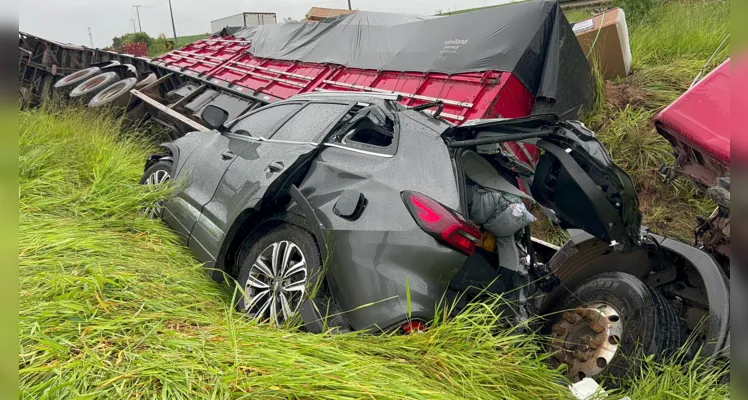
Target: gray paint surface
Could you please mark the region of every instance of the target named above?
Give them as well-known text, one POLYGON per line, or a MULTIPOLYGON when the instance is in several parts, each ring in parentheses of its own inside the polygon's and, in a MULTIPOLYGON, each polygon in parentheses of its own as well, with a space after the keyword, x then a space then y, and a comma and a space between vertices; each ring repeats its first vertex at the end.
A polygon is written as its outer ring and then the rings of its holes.
MULTIPOLYGON (((311 210, 307 209, 307 223, 319 224, 329 257, 326 262, 329 289, 349 325, 355 329, 391 329, 411 318, 431 320, 454 278, 480 282, 492 277, 496 270, 478 255, 470 258, 440 243, 419 228, 401 198, 403 189, 422 193, 457 211, 463 210, 459 164, 455 162, 443 134, 471 135, 482 129, 502 129, 499 122, 449 130, 449 125, 417 112, 390 105, 384 99, 363 95, 348 95, 336 100, 328 95, 303 95, 303 101, 353 104, 366 101, 395 119, 394 138, 390 147, 364 150, 337 143, 284 142, 275 140, 272 133, 268 133, 269 140, 232 133, 207 132, 190 134, 173 142, 179 149, 176 176, 184 178, 185 187, 166 206, 164 220, 186 239, 198 258, 208 266, 222 267, 228 243, 237 238, 230 235, 248 214, 268 217, 272 214, 288 210, 304 215, 297 203, 282 203, 282 195, 292 184, 296 185, 311 210), (335 214, 334 209, 343 192, 363 195, 367 204, 358 218, 350 220, 335 214)), ((664 239, 659 244, 694 260, 705 279, 713 284, 710 290, 710 307, 722 306, 729 288, 725 279, 712 274, 714 268, 688 246, 677 246, 675 242, 664 239)), ((312 141, 323 137, 343 114, 312 113, 320 118, 305 125, 296 123, 295 116, 311 117, 297 109, 295 113, 278 126, 304 126, 304 132, 292 132, 292 137, 312 141)), ((719 338, 726 328, 726 313, 716 313, 715 336, 719 338)), ((562 248, 550 264, 560 267, 567 252, 562 248)))
POLYGON ((400 192, 404 190, 413 190, 437 199, 446 206, 455 209, 459 208, 459 193, 447 148, 436 132, 424 131, 419 124, 400 113, 400 136, 397 152, 391 159, 338 148, 325 148, 313 162, 300 189, 315 210, 318 218, 328 233, 331 258, 328 267, 328 279, 333 282, 330 287, 342 310, 355 310, 347 312, 345 318, 354 329, 372 328, 375 323, 381 330, 403 321, 407 309, 406 282, 410 290, 412 317, 427 320, 432 319, 437 306, 451 279, 464 262, 465 256, 437 242, 418 227, 404 205, 400 192), (334 214, 333 207, 340 193, 345 190, 357 190, 367 198, 368 204, 360 219, 349 221, 334 214))

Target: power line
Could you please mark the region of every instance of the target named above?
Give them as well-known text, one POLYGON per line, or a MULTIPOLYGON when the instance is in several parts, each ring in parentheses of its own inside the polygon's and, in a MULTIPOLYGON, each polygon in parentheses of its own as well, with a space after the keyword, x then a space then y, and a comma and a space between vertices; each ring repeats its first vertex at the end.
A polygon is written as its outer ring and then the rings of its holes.
POLYGON ((174 39, 174 47, 176 50, 177 46, 177 35, 176 31, 175 24, 172 7, 171 0, 168 0, 170 13, 173 31, 174 39))
POLYGON ((156 7, 164 3, 165 3, 166 0, 159 0, 149 5, 148 5, 140 6, 144 8, 149 8, 156 7))
POLYGON ((139 8, 143 6, 139 5, 133 5, 133 6, 136 10, 138 22, 139 31, 142 32, 142 27, 140 18, 139 13, 139 8))

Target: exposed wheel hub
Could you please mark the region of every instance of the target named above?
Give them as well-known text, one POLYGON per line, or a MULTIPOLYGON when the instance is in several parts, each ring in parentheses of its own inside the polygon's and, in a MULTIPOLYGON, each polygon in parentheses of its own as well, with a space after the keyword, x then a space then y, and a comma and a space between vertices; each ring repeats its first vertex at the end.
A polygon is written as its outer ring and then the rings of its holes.
POLYGON ((287 241, 280 241, 272 244, 264 249, 255 261, 250 270, 245 286, 245 311, 250 315, 262 321, 268 320, 273 324, 278 326, 295 314, 302 303, 307 283, 307 267, 306 260, 300 248, 294 243, 287 241))
MULTIPOLYGON (((165 170, 158 169, 152 173, 148 178, 145 183, 148 187, 152 189, 157 185, 162 184, 170 180, 170 173, 165 170)), ((143 211, 144 215, 150 218, 156 218, 160 217, 163 205, 163 201, 158 203, 153 205, 154 206, 146 207, 143 211)))
POLYGON ((551 346, 555 352, 554 359, 569 366, 567 374, 574 383, 584 378, 598 376, 608 365, 618 351, 623 330, 623 322, 619 312, 609 304, 598 303, 583 307, 579 307, 573 311, 565 312, 561 320, 553 326, 551 346))

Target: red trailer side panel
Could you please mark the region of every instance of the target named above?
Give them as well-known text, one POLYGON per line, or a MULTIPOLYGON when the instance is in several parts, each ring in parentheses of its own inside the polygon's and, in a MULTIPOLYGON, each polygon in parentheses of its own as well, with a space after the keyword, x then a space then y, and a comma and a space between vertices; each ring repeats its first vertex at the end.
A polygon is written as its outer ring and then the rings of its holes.
POLYGON ((730 92, 731 88, 730 73, 730 60, 728 59, 661 112, 656 118, 656 123, 678 139, 683 141, 698 151, 702 151, 716 158, 729 167, 730 159, 730 92))
POLYGON ((268 100, 285 99, 297 94, 318 90, 392 92, 402 94, 404 106, 412 106, 441 99, 445 105, 441 116, 457 125, 469 120, 501 117, 512 118, 529 115, 534 103, 533 95, 511 74, 497 71, 476 72, 453 74, 366 70, 327 64, 320 64, 257 58, 247 51, 251 48, 250 42, 228 36, 220 37, 216 36, 195 42, 157 58, 155 62, 191 75, 219 80, 237 86, 239 90, 248 89, 260 95, 269 95, 268 100))
MULTIPOLYGON (((461 124, 468 120, 498 118, 515 118, 529 115, 534 104, 534 98, 528 89, 511 73, 496 71, 471 72, 451 74, 420 72, 384 71, 343 67, 339 65, 310 63, 258 58, 249 53, 251 43, 231 36, 213 37, 201 40, 157 58, 155 62, 187 74, 209 80, 224 87, 232 87, 238 91, 253 94, 270 102, 288 98, 297 94, 316 91, 364 91, 401 94, 403 105, 413 106, 439 100, 445 104, 441 116, 454 124, 461 124)), ((522 161, 534 166, 538 156, 537 149, 530 145, 511 143, 506 145, 522 161)))

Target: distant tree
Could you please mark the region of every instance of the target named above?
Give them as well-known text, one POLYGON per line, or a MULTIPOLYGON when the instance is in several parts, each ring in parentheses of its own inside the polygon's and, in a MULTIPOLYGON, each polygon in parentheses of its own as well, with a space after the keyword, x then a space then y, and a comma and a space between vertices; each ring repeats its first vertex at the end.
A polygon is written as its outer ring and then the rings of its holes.
POLYGON ((153 40, 146 32, 140 32, 136 33, 131 33, 125 34, 119 37, 112 38, 113 45, 111 46, 116 48, 128 43, 138 43, 145 42, 149 47, 153 44, 153 40))
POLYGON ((443 14, 443 10, 442 9, 438 9, 435 11, 435 15, 441 15, 443 14))
POLYGON ((284 22, 297 22, 297 20, 296 20, 291 17, 285 17, 281 20, 284 22))
POLYGON ((144 42, 150 44, 152 40, 152 39, 147 33, 143 32, 137 32, 139 33, 128 34, 130 43, 137 43, 144 42))

